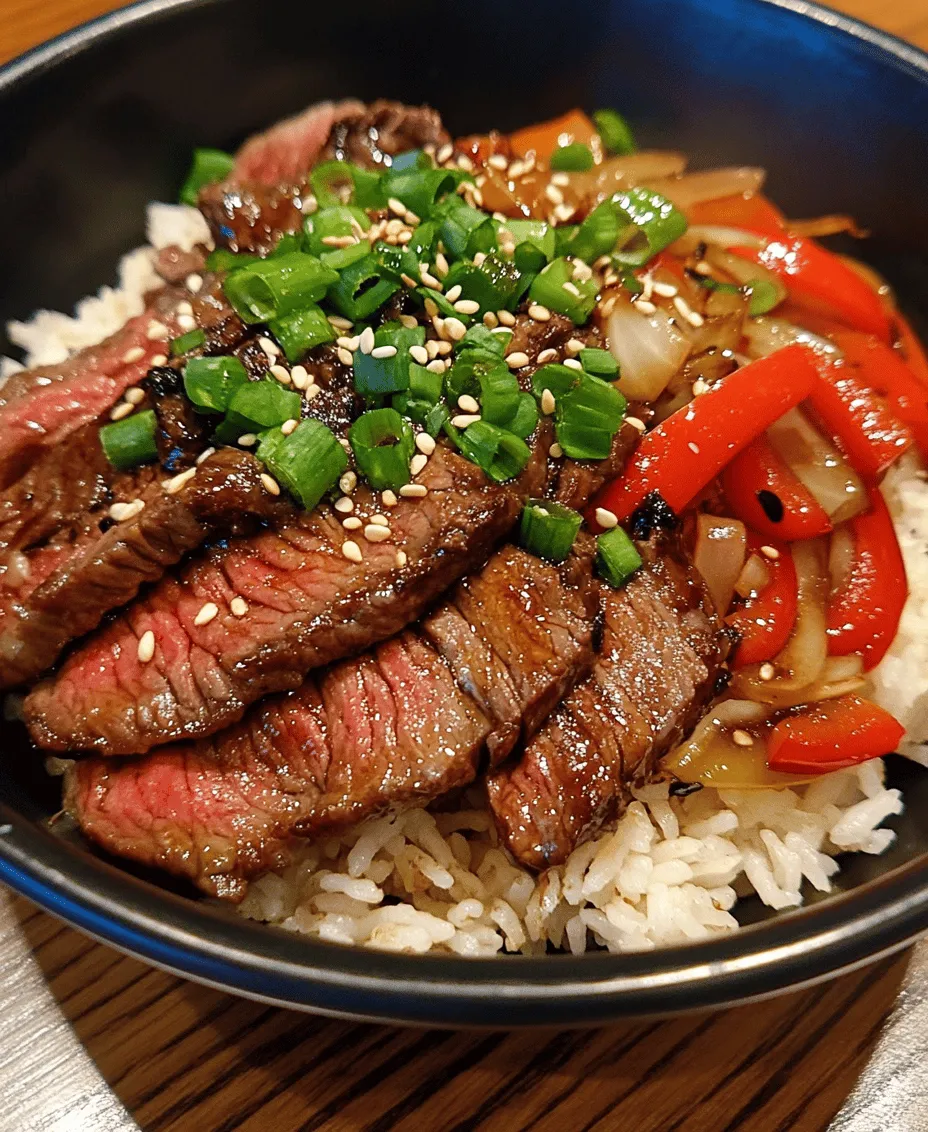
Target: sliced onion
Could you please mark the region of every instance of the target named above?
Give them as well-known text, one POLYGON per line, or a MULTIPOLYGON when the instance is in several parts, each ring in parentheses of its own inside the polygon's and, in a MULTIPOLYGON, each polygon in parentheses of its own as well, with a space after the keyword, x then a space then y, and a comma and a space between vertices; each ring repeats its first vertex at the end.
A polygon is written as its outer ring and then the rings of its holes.
POLYGON ((835 525, 853 517, 867 508, 868 498, 864 484, 833 443, 825 438, 809 421, 799 409, 792 409, 767 429, 767 439, 797 477, 815 498, 835 525))
POLYGON ((843 214, 831 214, 807 220, 788 220, 787 229, 791 235, 810 238, 818 238, 846 232, 857 238, 865 238, 870 234, 867 230, 859 228, 851 216, 843 214))
POLYGON ((747 285, 759 280, 766 282, 775 292, 777 305, 787 298, 787 288, 779 278, 768 269, 723 249, 714 247, 707 250, 706 259, 712 266, 725 272, 740 285, 747 285))
POLYGON ((564 187, 565 198, 572 202, 585 201, 589 207, 607 198, 620 189, 663 181, 669 178, 675 178, 685 170, 687 158, 681 153, 672 151, 644 151, 631 155, 609 159, 587 171, 568 174, 569 180, 564 187))
POLYGON ((728 167, 687 174, 672 180, 649 182, 648 187, 666 196, 679 208, 684 209, 701 202, 758 191, 763 185, 767 171, 758 167, 728 167))
POLYGON ((828 340, 784 319, 762 316, 746 321, 744 332, 749 344, 749 355, 753 359, 765 357, 790 344, 797 343, 806 345, 820 353, 834 357, 840 357, 841 353, 837 346, 828 340))
POLYGON ((672 244, 668 250, 672 253, 681 256, 691 255, 702 245, 727 249, 733 247, 758 248, 763 247, 766 241, 761 235, 742 229, 712 225, 691 225, 685 234, 672 244))
POLYGON ((855 556, 855 547, 853 537, 848 527, 840 526, 832 533, 829 548, 829 569, 831 584, 830 591, 832 595, 842 588, 850 575, 855 556))
POLYGON ((618 387, 629 400, 651 402, 659 396, 687 358, 691 348, 690 342, 673 324, 665 310, 659 308, 651 315, 644 315, 635 310, 633 304, 619 294, 608 318, 607 330, 609 346, 620 367, 618 387))
POLYGON ((697 534, 693 560, 694 565, 705 581, 711 597, 719 614, 724 615, 727 611, 733 595, 736 581, 742 571, 746 550, 746 533, 744 524, 737 520, 726 519, 706 514, 699 514, 696 521, 697 534))
POLYGON ((748 558, 735 583, 735 590, 741 598, 747 598, 759 594, 768 584, 770 580, 770 570, 765 560, 759 554, 753 553, 748 558))

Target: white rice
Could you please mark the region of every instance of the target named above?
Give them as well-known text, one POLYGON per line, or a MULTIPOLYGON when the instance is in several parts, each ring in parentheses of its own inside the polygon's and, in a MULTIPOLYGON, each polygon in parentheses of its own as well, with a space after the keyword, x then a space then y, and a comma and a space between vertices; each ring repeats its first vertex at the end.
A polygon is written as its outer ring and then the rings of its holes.
MULTIPOLYGON (((417 810, 365 822, 339 837, 300 844, 288 869, 256 879, 239 910, 246 916, 329 941, 394 951, 493 955, 500 951, 542 954, 551 946, 578 954, 593 946, 624 953, 733 932, 740 926, 731 912, 739 896, 754 894, 774 909, 794 908, 803 902, 803 889, 830 892, 840 852, 882 853, 896 837, 880 823, 904 809, 899 791, 884 788, 882 759, 791 789, 743 791, 704 789, 683 800, 669 797, 667 783, 643 786, 617 824, 574 851, 565 864, 537 876, 516 865, 501 846, 481 789, 469 790, 463 808, 447 813, 417 810)), ((928 766, 928 484, 917 466, 909 462, 890 472, 883 489, 897 526, 911 591, 893 648, 871 677, 872 695, 907 727, 902 752, 928 766)), ((73 317, 46 310, 8 328, 11 340, 24 350, 26 365, 52 364, 110 334, 142 308, 142 294, 157 283, 152 267, 154 250, 176 243, 186 250, 209 239, 201 214, 187 206, 152 204, 148 210, 148 245, 125 256, 120 266, 119 284, 79 303, 73 317)), ((0 378, 20 367, 13 359, 0 359, 0 378)))

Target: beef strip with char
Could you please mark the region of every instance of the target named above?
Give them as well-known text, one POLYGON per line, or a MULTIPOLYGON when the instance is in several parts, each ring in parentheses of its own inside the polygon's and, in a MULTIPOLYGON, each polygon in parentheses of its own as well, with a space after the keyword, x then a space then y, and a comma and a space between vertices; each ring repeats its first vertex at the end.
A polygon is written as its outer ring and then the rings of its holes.
POLYGON ((643 547, 644 567, 623 590, 602 587, 604 623, 602 644, 590 676, 571 692, 528 745, 516 766, 501 768, 488 776, 489 802, 505 845, 522 864, 537 869, 563 862, 577 845, 595 834, 625 804, 630 783, 651 773, 661 755, 692 726, 712 696, 717 672, 727 653, 727 641, 701 578, 672 546, 660 538, 643 547))

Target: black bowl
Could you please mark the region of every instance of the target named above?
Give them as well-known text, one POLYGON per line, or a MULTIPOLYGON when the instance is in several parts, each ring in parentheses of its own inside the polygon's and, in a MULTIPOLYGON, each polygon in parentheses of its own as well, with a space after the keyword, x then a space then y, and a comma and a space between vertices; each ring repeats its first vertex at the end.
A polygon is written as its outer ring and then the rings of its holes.
MULTIPOLYGON (((77 29, 0 71, 4 260, 0 278, 0 313, 21 317, 40 305, 63 309, 111 278, 119 254, 141 242, 145 203, 173 197, 193 145, 233 146, 247 133, 320 98, 351 95, 432 102, 455 133, 513 127, 577 106, 615 105, 627 112, 645 145, 682 147, 698 164, 757 163, 770 169, 769 192, 793 216, 848 211, 874 233, 863 253, 896 284, 913 317, 926 314, 928 246, 928 56, 870 28, 800 0, 595 0, 573 8, 543 0, 531 5, 482 1, 462 6, 356 0, 350 5, 307 5, 278 0, 150 0, 77 29)), ((625 1016, 716 1006, 812 982, 901 948, 928 926, 928 774, 898 759, 891 762, 892 783, 903 786, 908 804, 894 848, 882 857, 852 856, 839 876, 842 891, 789 914, 770 915, 749 900, 739 912, 749 924, 736 937, 635 955, 469 960, 385 955, 328 945, 261 926, 157 886, 49 833, 41 823, 56 807, 55 791, 13 724, 5 726, 0 790, 0 878, 51 911, 105 941, 178 973, 266 1001, 355 1018, 451 1025, 593 1024, 625 1016)))

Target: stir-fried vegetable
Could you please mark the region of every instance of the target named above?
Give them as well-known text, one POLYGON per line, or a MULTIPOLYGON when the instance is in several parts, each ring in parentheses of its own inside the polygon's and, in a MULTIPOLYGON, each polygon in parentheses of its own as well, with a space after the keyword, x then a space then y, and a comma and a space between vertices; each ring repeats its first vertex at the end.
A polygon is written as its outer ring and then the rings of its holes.
POLYGON ((770 733, 767 744, 767 763, 770 770, 798 774, 818 774, 851 766, 894 751, 903 737, 904 729, 890 714, 875 704, 852 694, 807 706, 779 721, 770 733))
POLYGON ((659 307, 649 316, 638 312, 630 301, 619 293, 608 318, 608 335, 610 347, 618 362, 620 371, 618 386, 629 400, 648 402, 656 400, 685 361, 691 349, 689 340, 675 325, 666 311, 659 307))
POLYGON ((336 482, 347 467, 347 458, 344 450, 330 429, 320 421, 309 419, 301 421, 296 429, 286 435, 278 428, 263 433, 257 452, 258 458, 264 463, 275 478, 307 509, 315 507, 322 497, 336 482))
POLYGON ((791 551, 786 544, 775 541, 765 541, 752 531, 747 533, 747 549, 750 556, 760 555, 765 566, 766 582, 749 595, 744 595, 743 600, 726 619, 727 624, 738 633, 738 639, 731 664, 737 668, 762 664, 770 661, 784 650, 793 630, 796 620, 798 593, 798 584, 791 551))
POLYGON ((151 461, 157 458, 156 431, 156 420, 154 411, 149 409, 128 416, 100 428, 100 442, 108 461, 115 467, 122 470, 132 468, 151 461))
POLYGON ((182 186, 179 195, 179 202, 196 207, 198 194, 201 188, 208 184, 224 180, 231 172, 234 166, 234 157, 227 152, 212 148, 199 148, 194 150, 192 165, 182 186))
POLYGON ((699 514, 696 521, 697 532, 693 560, 694 565, 704 579, 717 611, 723 616, 727 611, 744 566, 746 550, 746 533, 744 524, 737 520, 727 519, 705 514, 699 514))
POLYGON ((520 543, 529 553, 556 563, 562 562, 570 552, 582 523, 582 515, 570 508, 550 500, 537 499, 529 500, 523 509, 520 526, 520 543))

